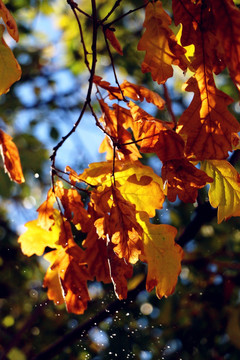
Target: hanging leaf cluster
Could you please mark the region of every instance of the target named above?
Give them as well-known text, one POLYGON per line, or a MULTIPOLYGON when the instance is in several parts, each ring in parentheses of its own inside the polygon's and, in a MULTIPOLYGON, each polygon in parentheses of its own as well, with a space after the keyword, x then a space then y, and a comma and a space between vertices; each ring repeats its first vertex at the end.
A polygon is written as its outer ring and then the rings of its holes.
MULTIPOLYGON (((134 264, 140 261, 148 265, 146 289, 151 292, 155 287, 158 298, 173 294, 181 268, 183 250, 175 241, 177 229, 167 224, 153 224, 151 220, 155 215, 156 209, 162 209, 166 198, 172 202, 178 198, 187 204, 196 202, 199 190, 209 184, 209 200, 212 206, 218 208, 218 221, 240 215, 240 176, 228 160, 229 153, 238 147, 240 126, 228 107, 234 100, 218 89, 214 78, 226 68, 236 86, 240 90, 240 11, 231 0, 172 0, 172 7, 175 26, 181 25, 181 36, 175 37, 171 18, 163 8, 161 1, 147 2, 136 11, 145 11, 144 30, 136 48, 144 55, 143 63, 139 64, 143 73, 150 73, 153 80, 161 87, 173 76, 174 67, 178 67, 183 72, 190 75, 183 89, 194 94, 192 101, 177 122, 173 115, 171 122, 161 119, 161 112, 168 106, 158 93, 127 80, 119 85, 112 55, 112 50, 122 56, 124 52, 117 36, 117 21, 108 22, 109 17, 113 14, 116 6, 102 19, 97 18, 96 1, 92 0, 92 14, 87 14, 75 3, 68 1, 81 29, 81 18, 87 16, 92 22, 92 38, 91 51, 87 51, 83 33, 79 42, 83 47, 86 68, 89 72, 89 84, 85 101, 77 122, 69 132, 55 147, 51 156, 53 184, 43 204, 38 208, 38 219, 26 224, 27 231, 18 238, 25 255, 43 255, 50 264, 44 279, 49 298, 57 304, 65 303, 68 311, 79 314, 85 312, 89 300, 88 281, 97 281, 112 283, 117 297, 124 300, 127 296, 128 282, 132 275, 134 264), (81 173, 67 166, 65 170, 56 169, 55 162, 58 150, 76 129, 85 113, 89 109, 97 126, 106 135, 98 151, 106 154, 106 161, 93 163, 81 173), (116 83, 112 85, 97 73, 97 34, 100 30, 104 36, 116 83), (154 172, 152 168, 141 163, 142 154, 154 153, 162 163, 161 177, 154 172), (92 105, 93 88, 96 90, 101 116, 97 116, 92 105), (143 102, 149 102, 160 116, 155 118, 143 108, 143 102), (194 49, 191 57, 188 53, 189 45, 194 49), (82 194, 89 198, 86 206, 82 194)), ((4 140, 3 147, 11 140, 1 135, 4 140)))

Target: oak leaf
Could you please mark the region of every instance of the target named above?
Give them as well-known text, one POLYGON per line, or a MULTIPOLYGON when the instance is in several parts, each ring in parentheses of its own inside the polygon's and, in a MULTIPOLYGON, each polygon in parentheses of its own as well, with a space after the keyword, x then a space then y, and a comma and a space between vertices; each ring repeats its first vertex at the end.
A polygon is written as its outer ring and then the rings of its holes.
POLYGON ((30 257, 35 254, 41 256, 44 252, 46 247, 56 248, 59 239, 60 231, 60 225, 62 220, 59 212, 55 209, 54 216, 54 224, 51 229, 51 232, 43 228, 38 224, 38 220, 34 220, 26 223, 27 230, 19 237, 18 241, 21 245, 21 249, 24 254, 30 257))
MULTIPOLYGON (((144 165, 138 161, 136 162, 125 162, 115 161, 114 176, 116 185, 124 198, 136 206, 136 211, 147 211, 150 217, 155 216, 155 209, 161 209, 165 198, 163 190, 163 180, 155 173, 151 167, 144 165)), ((112 183, 112 162, 101 162, 90 164, 88 169, 85 169, 83 173, 79 175, 79 180, 81 179, 96 186, 105 185, 110 187, 112 183)))
POLYGON ((145 111, 130 101, 128 105, 129 106, 134 121, 133 122, 132 126, 134 137, 140 146, 140 151, 146 153, 156 153, 161 161, 166 161, 170 160, 184 157, 184 142, 180 135, 179 135, 174 131, 172 129, 174 125, 170 123, 159 120, 155 118, 150 115, 145 111))
POLYGON ((160 84, 165 83, 167 79, 173 75, 172 64, 177 65, 184 71, 187 69, 187 62, 184 57, 185 49, 178 44, 175 36, 169 26, 171 23, 171 19, 167 13, 163 10, 161 2, 159 1, 155 3, 149 3, 146 7, 145 21, 143 25, 146 29, 145 32, 139 42, 138 46, 138 50, 146 52, 144 60, 142 64, 142 73, 150 72, 154 81, 156 81, 160 84))
POLYGON ((189 107, 183 113, 179 120, 179 133, 187 138, 186 148, 186 154, 194 159, 200 160, 211 159, 224 159, 228 157, 228 151, 232 151, 232 134, 240 131, 240 125, 233 115, 229 111, 227 106, 234 101, 226 94, 216 88, 211 70, 202 65, 198 69, 194 77, 191 77, 187 82, 186 91, 193 91, 194 95, 193 99, 189 107))
POLYGON ((5 42, 3 38, 4 27, 1 23, 0 26, 0 55, 1 53, 0 62, 0 95, 1 95, 7 92, 13 83, 19 80, 21 76, 21 69, 11 50, 5 42))
POLYGON ((13 138, 1 130, 0 131, 0 141, 1 153, 3 160, 4 164, 5 172, 7 172, 11 180, 12 180, 20 184, 21 183, 25 181, 22 171, 22 169, 18 150, 12 139, 13 138))
POLYGON ((124 199, 119 190, 112 185, 111 187, 104 186, 91 194, 91 205, 99 215, 99 218, 94 223, 98 236, 114 244, 114 251, 119 258, 124 258, 129 263, 136 263, 142 251, 142 243, 141 238, 142 230, 136 220, 136 209, 135 205, 124 199), (106 196, 107 201, 103 202, 102 197, 106 196), (110 208, 105 208, 107 203, 110 208))
POLYGON ((115 293, 119 299, 125 299, 127 296, 127 281, 132 275, 133 270, 131 265, 126 262, 125 259, 121 259, 114 253, 113 249, 113 245, 105 239, 99 238, 96 231, 94 225, 89 232, 86 239, 84 240, 83 245, 85 249, 85 257, 87 260, 88 270, 90 275, 98 281, 103 281, 104 283, 108 283, 112 282, 114 286, 115 293))
POLYGON ((209 192, 208 194, 210 203, 214 208, 218 208, 218 223, 220 223, 224 220, 232 216, 240 216, 240 176, 236 169, 227 161, 221 160, 211 160, 203 162, 201 167, 204 172, 213 178, 213 182, 210 185, 209 192))
POLYGON ((90 299, 87 286, 87 281, 92 279, 91 278, 88 273, 87 266, 83 259, 83 255, 84 251, 71 239, 68 239, 68 245, 64 248, 60 247, 52 253, 45 255, 46 260, 50 261, 51 264, 45 276, 44 283, 44 287, 48 287, 48 295, 50 299, 54 300, 55 303, 61 303, 63 298, 68 311, 77 314, 83 314, 87 307, 87 304, 90 299), (62 298, 60 295, 62 290, 62 298))
POLYGON ((143 102, 145 99, 149 103, 154 104, 160 110, 164 109, 165 102, 159 94, 143 86, 137 85, 125 80, 123 82, 120 86, 120 88, 111 86, 109 82, 104 81, 101 77, 95 75, 94 80, 95 84, 96 84, 109 92, 109 99, 114 100, 112 99, 116 99, 123 100, 122 93, 126 97, 128 97, 134 100, 143 102))
POLYGON ((38 212, 38 225, 42 227, 44 229, 48 231, 52 226, 54 223, 54 219, 53 215, 55 210, 54 209, 53 205, 55 204, 56 200, 56 196, 52 189, 48 190, 47 199, 41 204, 37 210, 38 212))
POLYGON ((147 215, 143 212, 138 214, 138 220, 143 230, 144 255, 141 256, 141 261, 148 262, 148 271, 146 285, 147 291, 151 292, 155 286, 156 288, 156 294, 158 298, 166 297, 172 294, 176 285, 178 276, 181 270, 181 261, 183 257, 183 251, 181 247, 175 243, 175 238, 177 231, 173 226, 160 224, 158 225, 150 223, 147 215))
POLYGON ((175 201, 178 194, 179 199, 186 203, 191 202, 191 203, 195 202, 198 194, 198 190, 203 187, 208 183, 214 181, 206 173, 198 169, 191 163, 187 159, 183 158, 185 159, 171 160, 163 163, 162 171, 162 175, 163 181, 165 181, 167 185, 167 195, 169 201, 175 201))
MULTIPOLYGON (((136 146, 132 141, 131 133, 124 128, 125 114, 125 110, 122 115, 123 108, 115 104, 112 111, 109 107, 103 100, 99 100, 103 114, 99 121, 103 124, 105 131, 111 139, 112 143, 112 146, 114 146, 116 151, 116 155, 119 160, 126 160, 130 159, 134 161, 141 157, 141 155, 138 150, 136 146)), ((105 144, 105 148, 103 145, 99 147, 101 151, 108 151, 107 158, 109 160, 111 160, 115 154, 113 150, 111 152, 110 143, 105 144)))
POLYGON ((215 32, 218 39, 224 51, 224 57, 223 59, 228 67, 231 77, 240 91, 240 11, 235 5, 232 0, 212 0, 210 1, 212 8, 212 10, 216 20, 215 23, 215 32))

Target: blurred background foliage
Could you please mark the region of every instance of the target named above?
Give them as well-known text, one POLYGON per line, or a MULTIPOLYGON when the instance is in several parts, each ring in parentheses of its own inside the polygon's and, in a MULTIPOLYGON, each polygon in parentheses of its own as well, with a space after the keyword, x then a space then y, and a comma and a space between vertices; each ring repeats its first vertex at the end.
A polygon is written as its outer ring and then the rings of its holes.
MULTIPOLYGON (((49 160, 53 146, 71 129, 79 114, 85 98, 88 79, 76 21, 67 2, 58 0, 10 0, 5 2, 17 22, 20 34, 19 44, 10 43, 24 73, 21 80, 12 87, 9 92, 0 98, 0 127, 12 136, 19 149, 26 181, 23 185, 12 184, 1 168, 0 175, 0 271, 0 359, 23 360, 31 359, 66 334, 95 316, 114 301, 115 311, 107 313, 104 320, 96 324, 88 331, 84 331, 74 343, 60 350, 54 359, 92 359, 97 360, 108 359, 173 360, 240 359, 240 240, 239 219, 235 218, 218 225, 214 213, 200 226, 200 230, 184 241, 185 258, 175 294, 167 299, 158 300, 155 294, 140 290, 133 300, 122 302, 116 301, 112 287, 96 283, 89 284, 92 301, 84 315, 80 316, 67 313, 64 307, 57 307, 47 300, 46 293, 41 284, 47 266, 43 260, 33 257, 29 259, 21 254, 17 239, 24 223, 36 217, 36 209, 43 200, 50 185, 49 160)), ((123 48, 124 57, 112 52, 120 83, 124 78, 137 84, 142 84, 164 95, 162 87, 153 83, 149 75, 141 73, 140 66, 143 55, 135 50, 143 29, 144 10, 139 10, 117 22, 115 26, 117 36, 123 48)), ((87 114, 76 133, 66 142, 57 155, 57 167, 64 169, 67 164, 79 172, 91 162, 103 159, 104 155, 98 154, 97 149, 103 137, 94 125, 94 120, 87 114)), ((172 204, 166 203, 163 209, 157 213, 155 221, 172 224, 179 229, 179 238, 199 214, 197 204, 184 204, 177 201, 172 204)), ((174 113, 179 117, 189 102, 192 95, 181 92, 181 85, 188 78, 175 69, 174 78, 167 81, 174 113)), ((98 36, 98 51, 97 74, 114 84, 113 76, 103 37, 98 36)), ((239 120, 240 107, 237 101, 237 92, 225 71, 215 79, 219 87, 236 100, 230 109, 239 120)), ((141 5, 138 0, 125 0, 112 16, 110 21, 141 5)), ((115 1, 97 0, 98 14, 103 17, 108 13, 115 1)), ((80 15, 87 47, 91 40, 91 22, 80 15)), ((144 265, 137 265, 131 286, 133 290, 146 272, 144 265)), ((157 174, 161 172, 160 162, 155 157, 147 155, 143 161, 153 167, 157 174)), ((85 11, 91 13, 90 0, 81 0, 78 5, 85 11)), ((207 191, 203 190, 199 197, 199 204, 205 205, 207 191)), ((171 14, 171 1, 163 1, 164 8, 171 14)), ((164 111, 156 115, 168 120, 168 112, 164 111)), ((235 166, 239 169, 239 161, 235 158, 235 166)))

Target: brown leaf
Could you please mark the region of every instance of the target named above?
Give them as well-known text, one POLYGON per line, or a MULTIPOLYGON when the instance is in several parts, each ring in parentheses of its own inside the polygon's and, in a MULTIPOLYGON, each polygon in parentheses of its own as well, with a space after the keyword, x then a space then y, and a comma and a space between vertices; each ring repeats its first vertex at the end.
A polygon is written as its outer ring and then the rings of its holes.
POLYGON ((0 18, 1 16, 3 20, 7 27, 8 32, 15 41, 18 42, 19 38, 18 30, 17 25, 13 17, 2 1, 3 0, 0 0, 0 18))
POLYGON ((13 138, 1 130, 0 131, 0 138, 1 154, 3 159, 5 171, 6 172, 8 173, 10 179, 20 184, 24 182, 25 180, 23 174, 18 150, 12 139, 13 138))
POLYGON ((233 133, 240 131, 240 125, 233 115, 229 111, 227 106, 234 101, 229 96, 216 88, 211 70, 202 65, 198 69, 194 77, 190 78, 187 82, 186 91, 193 91, 194 95, 193 99, 189 107, 183 113, 179 120, 179 133, 186 137, 187 142, 186 147, 186 154, 194 159, 200 160, 209 159, 224 159, 228 157, 228 152, 232 150, 232 139, 233 133))
POLYGON ((114 31, 108 28, 108 29, 105 30, 105 34, 107 38, 115 50, 122 56, 123 54, 122 48, 119 42, 114 33, 114 31))
POLYGON ((206 173, 198 169, 191 163, 185 159, 180 159, 176 160, 171 160, 163 163, 162 172, 162 179, 166 182, 168 191, 167 194, 169 201, 175 201, 178 194, 179 199, 186 203, 192 203, 196 201, 198 190, 206 185, 206 183, 209 183, 213 181, 206 173))
POLYGON ((165 83, 167 79, 173 75, 172 64, 177 65, 184 71, 187 69, 187 62, 184 56, 185 49, 178 45, 174 34, 170 28, 171 19, 167 13, 163 9, 160 1, 155 3, 148 3, 146 9, 145 20, 143 25, 146 29, 146 30, 139 42, 138 46, 138 50, 146 52, 144 60, 142 64, 142 73, 150 72, 154 81, 156 81, 160 84, 165 83))

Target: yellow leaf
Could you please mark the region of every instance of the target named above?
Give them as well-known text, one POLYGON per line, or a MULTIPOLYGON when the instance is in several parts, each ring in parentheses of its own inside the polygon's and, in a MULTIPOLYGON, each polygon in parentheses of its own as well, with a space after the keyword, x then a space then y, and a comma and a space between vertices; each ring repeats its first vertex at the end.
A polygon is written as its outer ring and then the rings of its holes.
POLYGON ((44 229, 48 231, 52 226, 54 223, 54 217, 53 219, 54 210, 53 206, 56 200, 56 197, 51 188, 48 192, 47 197, 47 199, 41 204, 37 210, 38 212, 38 225, 44 229))
POLYGON ((3 0, 0 0, 0 15, 2 18, 7 27, 7 30, 8 32, 15 41, 18 42, 19 38, 18 29, 17 30, 17 25, 13 17, 2 1, 3 0))
POLYGON ((10 48, 8 47, 3 38, 4 27, 1 23, 0 26, 0 95, 1 95, 7 92, 12 84, 20 79, 21 75, 21 69, 10 48))
POLYGON ((55 248, 59 245, 55 244, 58 242, 60 231, 60 225, 62 221, 60 214, 57 210, 55 210, 54 217, 55 221, 54 225, 50 231, 45 230, 38 225, 38 220, 34 220, 26 223, 27 231, 19 237, 18 241, 21 245, 22 252, 26 255, 30 257, 34 254, 41 256, 45 250, 46 247, 55 248))
POLYGON ((158 81, 158 84, 165 83, 167 79, 173 75, 172 64, 177 65, 184 71, 187 69, 187 62, 184 56, 185 50, 177 42, 174 34, 169 26, 171 23, 171 19, 167 13, 163 10, 161 2, 159 1, 155 3, 147 3, 145 19, 143 26, 147 29, 146 30, 139 42, 138 46, 138 50, 144 51, 146 52, 144 60, 142 64, 142 73, 150 72, 154 81, 158 81))
POLYGON ((22 171, 22 169, 18 150, 11 137, 7 134, 0 130, 0 141, 1 151, 4 163, 5 172, 7 172, 11 180, 12 180, 18 183, 21 183, 25 181, 22 171))
POLYGON ((210 204, 215 208, 219 207, 218 208, 218 223, 222 223, 222 220, 226 219, 232 216, 240 216, 240 176, 236 169, 226 160, 210 160, 202 162, 202 170, 212 177, 214 181, 210 185, 209 194, 208 192, 210 204))
POLYGON ((156 288, 156 294, 159 298, 166 297, 172 294, 175 288, 179 274, 181 270, 181 261, 183 257, 183 252, 182 248, 174 242, 177 231, 173 226, 160 224, 158 225, 150 223, 147 214, 142 212, 137 215, 137 219, 142 228, 144 233, 143 238, 145 255, 140 257, 141 260, 148 263, 148 272, 146 286, 147 291, 151 292, 155 286, 156 288))
MULTIPOLYGON (((151 167, 143 165, 139 161, 133 162, 124 162, 116 161, 115 166, 115 173, 114 171, 116 186, 121 193, 124 199, 136 205, 136 211, 147 211, 150 217, 155 216, 155 209, 161 209, 165 198, 163 190, 163 183, 161 178, 157 175, 156 175, 151 167)), ((112 182, 112 162, 100 162, 90 164, 88 169, 85 169, 84 173, 78 176, 79 178, 93 185, 102 185, 111 186, 112 182)))

